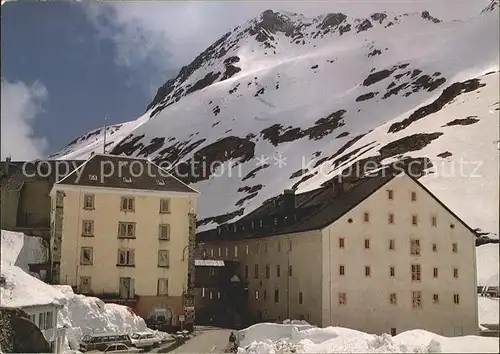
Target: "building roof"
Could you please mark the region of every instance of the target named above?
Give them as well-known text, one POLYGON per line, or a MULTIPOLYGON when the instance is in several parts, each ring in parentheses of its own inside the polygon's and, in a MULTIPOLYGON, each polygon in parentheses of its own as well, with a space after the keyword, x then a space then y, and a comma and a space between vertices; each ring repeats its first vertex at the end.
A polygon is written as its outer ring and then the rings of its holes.
MULTIPOLYGON (((234 223, 221 225, 217 228, 198 233, 196 237, 198 242, 220 241, 266 237, 322 229, 333 223, 358 205, 398 175, 406 172, 402 169, 388 166, 370 174, 357 179, 339 180, 333 180, 327 186, 295 195, 295 205, 293 209, 287 208, 283 194, 269 200, 255 210, 234 223)), ((405 173, 409 177, 470 231, 474 234, 477 233, 439 200, 439 199, 411 174, 405 173)))
POLYGON ((283 197, 271 199, 260 207, 234 223, 224 225, 219 228, 197 233, 197 241, 220 241, 228 239, 239 239, 263 237, 322 229, 337 220, 391 180, 400 172, 384 169, 375 174, 354 180, 334 182, 328 186, 295 195, 295 209, 288 209, 283 197))
POLYGON ((160 167, 153 162, 143 158, 133 158, 125 156, 95 154, 71 173, 61 180, 56 183, 60 185, 67 185, 97 187, 112 188, 118 188, 142 190, 179 192, 186 193, 199 193, 197 191, 173 176, 164 169, 160 167))
POLYGON ((12 176, 18 172, 23 173, 24 177, 30 179, 47 179, 53 183, 57 180, 56 179, 60 180, 84 163, 84 160, 35 160, 33 161, 0 161, 0 180, 2 185, 8 181, 12 176))

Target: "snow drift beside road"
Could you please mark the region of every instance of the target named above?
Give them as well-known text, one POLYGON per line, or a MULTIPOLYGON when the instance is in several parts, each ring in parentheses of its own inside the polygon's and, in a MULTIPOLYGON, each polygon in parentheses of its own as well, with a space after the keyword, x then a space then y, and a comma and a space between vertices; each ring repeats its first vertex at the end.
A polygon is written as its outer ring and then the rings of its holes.
POLYGON ((485 244, 480 246, 476 247, 477 271, 477 280, 478 286, 499 286, 499 244, 485 244))
MULTIPOLYGON (((31 263, 45 263, 48 259, 47 250, 43 243, 43 239, 39 237, 27 236, 24 233, 2 230, 1 231, 1 243, 2 247, 1 252, 1 257, 2 263, 8 264, 16 266, 29 273, 29 269, 28 265, 31 263)), ((29 274, 36 276, 33 272, 29 274)))
POLYGON ((393 337, 386 334, 379 336, 339 327, 318 328, 306 325, 288 325, 264 323, 252 326, 239 332, 240 346, 238 354, 252 354, 288 352, 311 353, 360 352, 366 353, 373 352, 395 352, 399 353, 408 352, 439 352, 456 353, 473 352, 494 353, 498 352, 499 339, 475 336, 469 336, 449 338, 440 336, 423 330, 415 330, 404 332, 393 337))

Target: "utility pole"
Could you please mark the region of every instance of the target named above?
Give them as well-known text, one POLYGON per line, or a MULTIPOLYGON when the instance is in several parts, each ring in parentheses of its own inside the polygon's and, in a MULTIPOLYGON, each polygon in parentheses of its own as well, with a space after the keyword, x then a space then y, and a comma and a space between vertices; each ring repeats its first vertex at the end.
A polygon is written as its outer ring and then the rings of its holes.
POLYGON ((104 127, 104 133, 103 150, 103 154, 107 153, 106 152, 106 143, 107 127, 107 114, 104 119, 105 122, 104 127))

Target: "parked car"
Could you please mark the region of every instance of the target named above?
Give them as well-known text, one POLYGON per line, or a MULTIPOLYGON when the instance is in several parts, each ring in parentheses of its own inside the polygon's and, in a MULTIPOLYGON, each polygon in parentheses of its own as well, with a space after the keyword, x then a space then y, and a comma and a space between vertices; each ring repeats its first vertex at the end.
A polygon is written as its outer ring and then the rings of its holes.
POLYGON ((153 347, 158 346, 161 344, 161 340, 158 336, 153 333, 149 332, 137 332, 139 333, 135 333, 130 336, 131 342, 132 345, 138 348, 149 348, 153 347))
POLYGON ((84 352, 94 350, 105 350, 109 345, 118 344, 124 344, 131 347, 131 341, 128 335, 124 334, 108 333, 103 334, 85 335, 80 343, 80 351, 84 352))
POLYGON ((105 353, 139 353, 143 351, 137 348, 129 347, 127 345, 123 344, 111 344, 113 345, 108 345, 104 350, 105 353))

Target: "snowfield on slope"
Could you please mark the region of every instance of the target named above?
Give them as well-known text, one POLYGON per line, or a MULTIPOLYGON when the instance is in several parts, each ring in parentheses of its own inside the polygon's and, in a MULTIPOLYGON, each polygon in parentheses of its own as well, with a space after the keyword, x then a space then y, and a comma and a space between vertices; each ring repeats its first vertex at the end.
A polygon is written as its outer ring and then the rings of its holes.
POLYGON ((238 332, 240 343, 239 354, 288 353, 387 353, 436 353, 440 352, 447 353, 498 353, 499 339, 476 336, 468 336, 448 338, 422 330, 412 330, 401 333, 393 337, 386 334, 379 336, 345 328, 337 327, 318 328, 310 325, 292 325, 261 323, 238 332))
MULTIPOLYGON (((495 212, 499 193, 493 190, 499 172, 491 168, 498 155, 498 102, 493 97, 498 95, 498 74, 483 77, 488 86, 457 96, 455 101, 445 106, 446 114, 439 111, 396 133, 387 133, 389 122, 408 117, 412 112, 433 101, 448 87, 457 82, 479 77, 490 71, 498 71, 499 18, 494 11, 481 14, 478 7, 478 16, 468 21, 440 22, 427 13, 407 14, 390 17, 384 13, 377 13, 366 19, 355 19, 343 14, 330 14, 313 19, 268 11, 223 36, 161 88, 145 114, 137 120, 137 128, 117 132, 124 140, 113 139, 112 153, 151 158, 158 163, 176 164, 180 161, 211 163, 217 161, 211 174, 193 173, 179 176, 201 192, 198 208, 199 232, 227 221, 234 221, 256 208, 267 199, 291 187, 300 191, 317 187, 336 172, 313 175, 320 169, 330 171, 331 156, 341 157, 362 146, 366 157, 393 140, 419 132, 444 132, 423 150, 401 144, 401 153, 390 157, 427 156, 436 164, 436 155, 449 150, 453 155, 449 161, 462 157, 474 161, 484 161, 484 177, 481 181, 453 177, 446 179, 424 177, 423 182, 474 228, 495 233, 498 217, 495 212), (441 124, 467 117, 463 111, 478 116, 479 123, 441 128, 441 124), (363 133, 367 135, 342 153, 338 149, 344 149, 363 133), (315 169, 309 164, 312 160, 320 164, 315 169)), ((56 158, 87 158, 91 152, 102 149, 92 138, 60 151, 56 158)))

